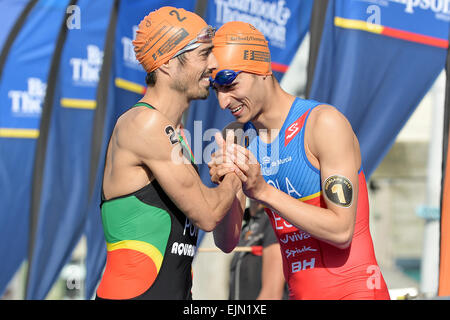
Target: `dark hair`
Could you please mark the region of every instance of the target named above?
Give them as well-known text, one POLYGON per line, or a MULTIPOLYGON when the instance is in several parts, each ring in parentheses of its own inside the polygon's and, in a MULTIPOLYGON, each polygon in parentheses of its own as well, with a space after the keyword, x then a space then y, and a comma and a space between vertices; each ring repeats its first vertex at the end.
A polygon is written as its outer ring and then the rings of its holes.
POLYGON ((156 70, 149 73, 147 73, 145 81, 148 86, 153 87, 155 86, 157 78, 156 71, 156 70))
MULTIPOLYGON (((157 78, 156 71, 156 70, 149 73, 147 73, 145 81, 148 86, 153 87, 155 86, 157 78)), ((185 53, 183 53, 175 58, 179 59, 178 60, 181 66, 184 66, 187 60, 185 53)))

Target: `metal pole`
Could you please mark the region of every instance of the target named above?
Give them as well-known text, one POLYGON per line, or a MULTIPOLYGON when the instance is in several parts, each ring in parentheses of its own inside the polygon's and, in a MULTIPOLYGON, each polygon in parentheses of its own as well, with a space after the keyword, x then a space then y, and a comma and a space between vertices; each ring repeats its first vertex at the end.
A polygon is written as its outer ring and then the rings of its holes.
POLYGON ((439 248, 440 230, 439 211, 441 179, 442 141, 442 136, 443 126, 442 121, 443 117, 445 92, 445 75, 443 72, 436 81, 430 92, 432 111, 431 132, 428 159, 426 205, 418 210, 418 214, 425 219, 422 260, 421 265, 421 274, 420 289, 421 293, 425 298, 434 297, 437 295, 439 273, 439 248))

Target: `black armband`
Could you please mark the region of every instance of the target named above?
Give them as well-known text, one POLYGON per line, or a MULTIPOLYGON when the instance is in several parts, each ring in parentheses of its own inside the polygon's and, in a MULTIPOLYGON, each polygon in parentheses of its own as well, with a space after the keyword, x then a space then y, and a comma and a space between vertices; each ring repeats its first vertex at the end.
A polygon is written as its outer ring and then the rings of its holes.
POLYGON ((325 196, 332 202, 337 205, 343 207, 351 207, 353 200, 353 186, 350 180, 345 177, 337 175, 334 175, 327 178, 323 184, 323 188, 325 196))

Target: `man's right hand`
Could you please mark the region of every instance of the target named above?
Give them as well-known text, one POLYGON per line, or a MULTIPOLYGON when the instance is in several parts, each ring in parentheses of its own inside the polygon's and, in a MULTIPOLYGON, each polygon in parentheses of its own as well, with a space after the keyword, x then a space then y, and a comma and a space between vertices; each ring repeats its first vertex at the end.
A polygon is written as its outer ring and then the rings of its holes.
POLYGON ((237 174, 238 168, 231 159, 232 155, 226 151, 229 150, 228 146, 234 145, 234 134, 232 130, 228 130, 227 133, 226 139, 225 141, 220 133, 216 133, 215 138, 216 142, 218 146, 218 151, 211 155, 211 160, 208 164, 210 171, 211 181, 216 184, 220 184, 223 179, 225 175, 232 173, 237 174))

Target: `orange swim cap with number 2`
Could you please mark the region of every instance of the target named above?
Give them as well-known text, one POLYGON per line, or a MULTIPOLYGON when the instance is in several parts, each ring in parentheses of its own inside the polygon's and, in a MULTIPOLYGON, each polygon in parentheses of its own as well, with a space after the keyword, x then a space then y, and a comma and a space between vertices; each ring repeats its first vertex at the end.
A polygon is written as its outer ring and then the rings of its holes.
POLYGON ((147 73, 152 72, 171 59, 176 53, 187 45, 191 41, 197 38, 198 34, 207 27, 206 23, 201 17, 196 14, 180 8, 166 6, 152 12, 143 19, 140 23, 137 31, 136 38, 133 42, 136 57, 147 73))

